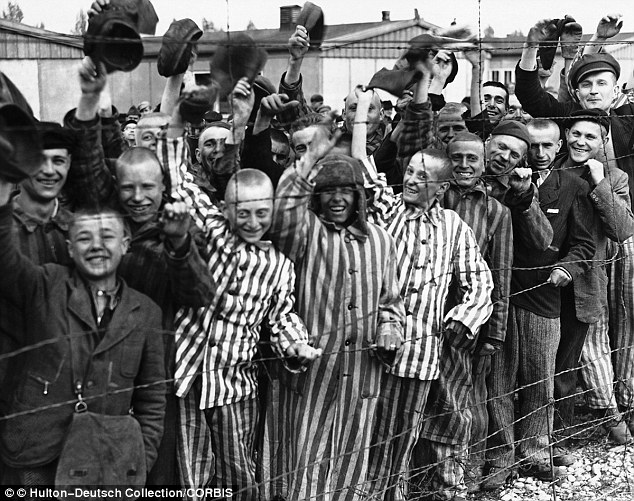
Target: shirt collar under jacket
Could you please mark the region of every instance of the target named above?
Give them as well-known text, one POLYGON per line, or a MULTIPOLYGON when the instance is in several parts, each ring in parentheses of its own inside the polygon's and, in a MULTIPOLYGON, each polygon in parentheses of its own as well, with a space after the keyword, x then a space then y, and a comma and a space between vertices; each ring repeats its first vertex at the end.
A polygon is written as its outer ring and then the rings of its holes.
POLYGON ((28 232, 33 233, 39 226, 47 224, 52 224, 64 232, 68 232, 72 215, 69 211, 60 206, 58 201, 56 198, 53 214, 49 221, 43 222, 39 219, 26 213, 17 201, 15 195, 12 200, 14 217, 21 223, 28 232))

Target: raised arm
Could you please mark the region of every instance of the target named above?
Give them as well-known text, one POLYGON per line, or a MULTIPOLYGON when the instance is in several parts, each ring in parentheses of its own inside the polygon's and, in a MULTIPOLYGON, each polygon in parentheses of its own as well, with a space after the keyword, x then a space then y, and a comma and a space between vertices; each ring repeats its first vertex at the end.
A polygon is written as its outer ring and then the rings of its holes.
POLYGON ((100 119, 98 115, 100 100, 100 95, 106 84, 106 71, 103 64, 95 64, 89 57, 85 57, 78 67, 78 73, 81 92, 77 108, 66 114, 64 121, 65 126, 75 131, 77 143, 72 159, 72 166, 65 190, 72 206, 99 205, 104 204, 115 197, 115 186, 114 179, 105 163, 105 158, 102 142, 102 133, 100 119))
POLYGON ((471 109, 470 113, 471 117, 479 115, 482 111, 481 97, 480 94, 482 73, 481 72, 480 51, 475 48, 472 50, 464 51, 465 58, 470 62, 472 70, 471 72, 470 95, 470 103, 471 109))
POLYGON ((549 30, 554 26, 550 19, 539 20, 531 29, 524 44, 520 61, 516 69, 516 86, 515 93, 525 111, 534 117, 563 117, 568 116, 573 107, 573 103, 561 103, 542 88, 539 79, 537 65, 537 52, 539 43, 553 37, 549 30))
POLYGON ((289 101, 296 101, 300 104, 297 107, 286 110, 278 114, 278 120, 282 123, 284 127, 288 128, 292 122, 300 116, 308 113, 309 109, 308 105, 303 94, 301 68, 304 57, 310 46, 309 36, 307 30, 302 26, 297 26, 294 32, 289 39, 288 44, 289 52, 289 56, 287 68, 281 78, 279 89, 279 93, 288 96, 289 101))
POLYGON ((272 240, 281 251, 292 260, 296 261, 304 252, 306 243, 309 220, 313 218, 317 221, 317 216, 308 210, 314 187, 312 180, 321 168, 316 163, 329 152, 335 145, 340 135, 336 134, 330 139, 327 128, 321 126, 316 128, 315 134, 303 156, 295 162, 295 167, 286 169, 277 187, 273 222, 269 234, 272 240))
POLYGON ((623 25, 622 14, 618 13, 611 13, 600 19, 595 32, 587 43, 583 53, 589 54, 598 52, 603 49, 603 45, 607 39, 611 38, 619 34, 623 25))

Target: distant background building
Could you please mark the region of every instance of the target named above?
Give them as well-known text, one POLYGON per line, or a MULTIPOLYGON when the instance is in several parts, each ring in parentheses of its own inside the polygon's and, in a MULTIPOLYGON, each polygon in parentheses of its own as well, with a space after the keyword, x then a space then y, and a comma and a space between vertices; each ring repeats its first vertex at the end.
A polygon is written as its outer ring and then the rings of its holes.
MULTIPOLYGON (((415 10, 413 19, 392 21, 389 11, 383 11, 378 22, 331 25, 325 26, 324 40, 320 49, 313 49, 306 56, 302 68, 305 95, 320 94, 324 96, 324 103, 335 109, 343 108, 343 98, 354 85, 368 83, 372 75, 383 67, 391 68, 411 38, 423 33, 436 32, 442 28, 421 18, 415 10)), ((66 111, 76 105, 78 87, 75 66, 83 56, 83 40, 80 36, 62 34, 0 19, 0 69, 18 85, 40 119, 60 121, 66 111)), ((148 99, 154 105, 159 104, 165 80, 156 70, 156 59, 161 43, 161 36, 143 37, 145 58, 133 72, 112 74, 109 80, 115 106, 124 113, 132 105, 148 99)), ((287 42, 295 27, 300 5, 280 6, 280 24, 278 29, 252 29, 245 32, 268 52, 269 59, 263 74, 277 85, 286 66, 288 57, 287 42)), ((483 80, 495 79, 506 83, 514 82, 514 70, 519 58, 524 37, 511 36, 507 37, 487 37, 482 41, 483 80)), ((206 31, 199 41, 199 56, 192 67, 199 83, 208 81, 210 60, 218 46, 239 32, 206 31)), ((615 44, 605 46, 622 64, 621 84, 631 78, 634 65, 634 33, 622 33, 612 40, 615 44)), ((458 53, 459 70, 455 80, 445 90, 446 101, 460 101, 469 94, 471 71, 470 64, 458 53)), ((559 62, 549 84, 558 89, 558 73, 563 63, 559 62)), ((382 99, 395 101, 396 97, 382 92, 382 99)), ((222 111, 227 111, 226 104, 219 103, 222 111)))

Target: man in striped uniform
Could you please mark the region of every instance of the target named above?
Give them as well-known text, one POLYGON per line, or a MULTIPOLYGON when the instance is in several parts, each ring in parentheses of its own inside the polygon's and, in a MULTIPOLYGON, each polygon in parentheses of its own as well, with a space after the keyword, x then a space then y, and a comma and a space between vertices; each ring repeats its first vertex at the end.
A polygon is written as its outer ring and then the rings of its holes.
POLYGON ((422 417, 431 383, 440 375, 441 343, 442 337, 464 343, 476 338, 480 328, 492 313, 491 295, 493 283, 490 271, 480 252, 473 232, 455 212, 441 208, 438 201, 447 189, 452 172, 451 164, 445 154, 438 150, 425 150, 412 156, 405 171, 402 195, 394 198, 387 189, 380 202, 390 208, 383 213, 385 227, 396 241, 400 288, 406 309, 404 349, 401 359, 388 371, 381 388, 371 448, 369 479, 375 483, 379 491, 386 491, 385 500, 398 498, 395 486, 400 477, 408 473, 408 465, 413 448, 419 436, 423 422, 422 417), (454 281, 463 292, 461 300, 447 312, 445 307, 450 291, 450 286, 454 281))
POLYGON ((265 173, 251 169, 238 171, 229 181, 221 211, 211 204, 204 206, 202 195, 198 200, 198 213, 206 213, 202 223, 207 243, 208 267, 215 282, 216 293, 210 304, 202 308, 180 310, 176 320, 177 352, 177 395, 182 397, 189 389, 202 368, 202 384, 200 408, 204 410, 211 437, 211 445, 215 458, 215 470, 210 482, 212 487, 232 486, 238 490, 233 497, 246 501, 257 499, 258 493, 255 477, 254 438, 258 417, 257 392, 257 366, 253 361, 260 338, 260 326, 265 321, 271 329, 271 347, 278 356, 293 358, 304 364, 321 353, 307 344, 307 334, 303 323, 293 311, 295 276, 292 263, 269 242, 260 240, 270 227, 273 211, 273 187, 265 173))
MULTIPOLYGON (((428 464, 438 463, 429 473, 429 488, 440 492, 447 498, 462 499, 467 491, 464 475, 464 462, 471 437, 476 439, 475 450, 483 450, 488 425, 486 379, 490 369, 491 354, 503 344, 506 332, 513 251, 513 236, 510 210, 488 194, 486 184, 481 179, 484 169, 485 152, 482 140, 474 134, 460 131, 447 145, 447 153, 453 166, 453 178, 443 198, 443 206, 456 212, 473 230, 482 255, 492 271, 494 286, 492 295, 493 313, 476 338, 459 338, 445 337, 442 341, 442 365, 439 378, 432 383, 426 410, 426 422, 412 459, 412 469, 416 470, 428 464)), ((458 296, 458 291, 452 291, 452 296, 458 296)), ((459 297, 452 297, 450 305, 459 297)))
POLYGON ((374 493, 366 482, 372 426, 384 367, 393 363, 403 337, 404 310, 396 278, 396 256, 394 244, 387 232, 366 220, 366 199, 361 162, 344 155, 329 155, 314 165, 327 141, 327 129, 319 127, 309 149, 296 164, 296 168, 287 170, 281 178, 276 195, 276 218, 272 227, 272 238, 284 253, 295 261, 297 273, 298 312, 306 322, 312 343, 326 354, 301 375, 282 374, 272 384, 263 459, 265 479, 270 479, 266 500, 278 494, 286 499, 357 500, 367 499, 374 493))

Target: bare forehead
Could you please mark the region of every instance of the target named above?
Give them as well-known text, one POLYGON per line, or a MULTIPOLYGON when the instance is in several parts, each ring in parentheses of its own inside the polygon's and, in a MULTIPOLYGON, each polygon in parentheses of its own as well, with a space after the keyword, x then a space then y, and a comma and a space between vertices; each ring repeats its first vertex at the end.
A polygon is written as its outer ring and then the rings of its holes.
POLYGON ((162 116, 156 116, 152 117, 141 118, 137 123, 137 128, 142 129, 148 129, 159 128, 165 126, 169 121, 169 116, 164 117, 162 116))
POLYGON ((550 141, 555 142, 560 139, 560 130, 556 124, 550 124, 546 127, 539 128, 533 127, 530 123, 526 126, 528 131, 532 142, 537 142, 550 141))
POLYGON ((162 180, 162 173, 160 164, 157 161, 150 158, 147 158, 142 160, 134 162, 117 162, 117 178, 121 183, 125 180, 146 181, 157 181, 162 180))
POLYGON ((483 94, 487 94, 493 96, 499 96, 505 98, 506 98, 506 94, 505 90, 501 88, 496 86, 492 86, 488 85, 489 86, 484 86, 482 89, 483 94))
POLYGON ((597 123, 593 121, 587 120, 580 120, 571 124, 570 129, 572 131, 577 131, 583 133, 590 133, 598 135, 601 135, 602 127, 597 123))
POLYGON ((491 138, 491 144, 496 146, 502 144, 506 146, 510 149, 518 152, 523 153, 529 148, 526 142, 514 136, 506 135, 492 135, 491 138))
POLYGON ((474 154, 483 155, 484 151, 484 147, 483 143, 474 141, 456 141, 454 140, 449 143, 447 147, 447 153, 457 153, 474 154))
POLYGON ((76 216, 71 227, 71 234, 75 235, 81 232, 98 233, 106 231, 111 231, 117 233, 123 234, 124 230, 123 222, 121 218, 114 215, 105 213, 107 214, 84 214, 76 216))
POLYGON ((206 129, 200 134, 199 141, 201 144, 210 139, 223 139, 221 138, 228 139, 231 135, 231 130, 227 129, 223 127, 219 127, 213 126, 215 127, 210 127, 206 129))
POLYGON ((466 126, 465 120, 461 116, 457 115, 438 115, 438 126, 462 125, 466 126))
POLYGON ((43 152, 44 155, 49 158, 58 157, 62 156, 63 157, 70 157, 70 154, 67 148, 51 148, 49 149, 44 149, 43 152))
MULTIPOLYGON (((354 90, 344 99, 346 106, 350 105, 355 104, 358 102, 358 95, 356 94, 356 90, 354 90)), ((380 97, 378 93, 372 90, 373 94, 372 99, 372 103, 376 105, 381 105, 381 102, 380 97)))

